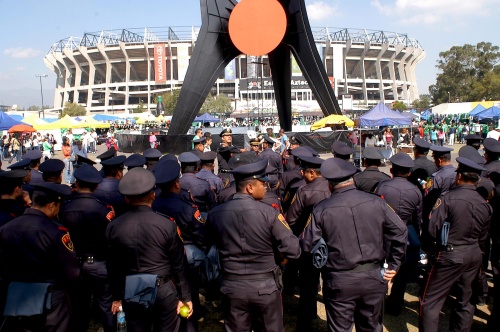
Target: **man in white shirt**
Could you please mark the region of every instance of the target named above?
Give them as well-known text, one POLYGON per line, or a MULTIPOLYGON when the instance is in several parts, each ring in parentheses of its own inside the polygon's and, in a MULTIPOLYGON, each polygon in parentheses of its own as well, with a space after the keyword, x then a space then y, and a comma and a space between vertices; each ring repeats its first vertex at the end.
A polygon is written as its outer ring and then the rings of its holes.
POLYGON ((500 138, 500 126, 496 128, 494 129, 496 130, 492 130, 487 134, 487 138, 491 138, 497 140, 497 142, 500 138))

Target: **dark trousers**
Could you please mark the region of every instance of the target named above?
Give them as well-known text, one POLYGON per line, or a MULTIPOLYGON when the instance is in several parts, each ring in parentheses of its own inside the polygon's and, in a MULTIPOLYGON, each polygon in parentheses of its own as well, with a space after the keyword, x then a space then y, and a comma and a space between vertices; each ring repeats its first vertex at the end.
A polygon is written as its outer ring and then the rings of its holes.
POLYGON ((75 287, 72 298, 72 303, 74 310, 73 322, 74 326, 71 330, 87 332, 91 316, 92 302, 97 304, 99 322, 102 324, 105 332, 112 332, 116 331, 116 327, 111 309, 112 301, 111 293, 109 289, 109 282, 107 275, 106 263, 103 261, 97 261, 92 264, 84 263, 81 269, 81 280, 75 287))
POLYGON ((323 288, 324 300, 327 313, 327 317, 328 331, 350 331, 354 323, 357 331, 382 331, 382 308, 385 295, 387 291, 387 284, 381 278, 379 269, 365 272, 329 272, 323 274, 323 288))
POLYGON ((253 330, 258 331, 277 332, 284 331, 283 318, 283 311, 281 299, 281 292, 277 289, 276 282, 272 279, 265 279, 261 280, 225 280, 222 282, 221 291, 223 295, 223 309, 225 325, 225 330, 229 332, 244 331, 249 331, 253 330))
POLYGON ((126 317, 128 332, 150 332, 153 327, 153 332, 174 332, 179 331, 180 321, 180 317, 177 313, 177 307, 179 300, 176 288, 172 281, 168 281, 168 282, 158 287, 156 300, 153 306, 146 308, 140 304, 128 302, 124 304, 124 310, 126 317))
POLYGON ((443 251, 438 254, 437 258, 432 267, 420 303, 420 331, 430 332, 431 331, 438 331, 439 314, 452 287, 456 284, 457 296, 456 307, 451 311, 449 331, 469 331, 473 322, 474 307, 470 302, 472 294, 472 282, 476 276, 481 264, 481 252, 478 245, 455 248, 453 252, 447 252, 443 251))
POLYGON ((416 263, 410 263, 404 262, 401 266, 396 275, 392 280, 393 284, 391 289, 391 293, 386 303, 386 312, 390 312, 392 314, 399 314, 403 308, 404 304, 404 297, 406 290, 406 286, 409 279, 413 271, 415 271, 416 263))
POLYGON ((311 321, 317 317, 317 298, 320 274, 320 270, 316 268, 312 265, 312 256, 307 253, 303 253, 299 261, 300 266, 299 271, 299 285, 300 289, 299 308, 299 313, 297 319, 297 331, 305 331, 310 330, 311 321))
POLYGON ((494 284, 493 293, 493 307, 490 316, 488 320, 488 331, 500 331, 500 242, 498 243, 493 243, 491 250, 491 261, 493 273, 493 280, 494 284))

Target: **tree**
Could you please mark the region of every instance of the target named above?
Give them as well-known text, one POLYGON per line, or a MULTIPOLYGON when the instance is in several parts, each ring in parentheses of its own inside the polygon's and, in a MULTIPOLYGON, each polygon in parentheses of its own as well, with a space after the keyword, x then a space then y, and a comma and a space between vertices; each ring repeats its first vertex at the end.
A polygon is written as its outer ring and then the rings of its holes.
POLYGON ((136 108, 132 109, 132 113, 143 113, 146 109, 144 105, 144 103, 142 99, 139 102, 138 106, 136 108))
MULTIPOLYGON (((177 104, 178 98, 179 98, 180 90, 178 89, 161 94, 162 98, 162 101, 164 109, 164 115, 173 115, 174 110, 177 104)), ((158 100, 157 96, 154 99, 154 103, 156 104, 158 100)))
POLYGON ((230 99, 224 95, 213 96, 209 95, 206 99, 200 110, 199 114, 209 113, 216 114, 230 113, 233 110, 230 99))
POLYGON ((395 110, 402 111, 407 109, 407 108, 406 104, 400 101, 395 101, 392 107, 394 111, 395 110))
POLYGON ((60 117, 64 117, 65 115, 74 116, 83 116, 87 114, 86 108, 82 106, 75 103, 66 102, 64 108, 61 113, 60 117))
POLYGON ((427 95, 422 95, 420 99, 414 100, 412 104, 414 108, 423 110, 428 109, 431 103, 431 100, 429 96, 427 95))
POLYGON ((463 102, 484 100, 489 98, 496 80, 498 64, 500 57, 499 47, 485 42, 481 42, 475 45, 466 44, 462 46, 454 46, 447 51, 440 53, 436 66, 440 72, 436 79, 436 84, 429 87, 429 91, 435 104, 451 101, 459 101, 463 102))

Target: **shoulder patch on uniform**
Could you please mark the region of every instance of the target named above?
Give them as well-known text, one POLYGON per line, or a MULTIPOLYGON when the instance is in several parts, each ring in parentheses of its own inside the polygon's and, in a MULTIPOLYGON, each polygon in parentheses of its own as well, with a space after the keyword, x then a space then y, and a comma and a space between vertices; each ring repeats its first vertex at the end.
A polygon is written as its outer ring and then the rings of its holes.
POLYGON ((290 204, 291 206, 295 201, 297 196, 296 193, 293 197, 293 198, 290 204))
POLYGON ((200 211, 197 209, 194 214, 194 218, 199 222, 203 224, 205 224, 205 221, 202 216, 200 211))
POLYGON ((442 204, 442 200, 439 198, 438 198, 434 206, 433 205, 433 210, 437 208, 442 204))
POLYGON ((287 202, 290 197, 290 193, 288 191, 283 199, 283 202, 287 202))
POLYGON ((74 247, 70 237, 69 233, 67 233, 62 236, 61 240, 63 244, 68 250, 72 252, 74 251, 74 247))
POLYGON ((66 227, 58 225, 58 229, 62 231, 69 232, 69 231, 66 227))
POLYGON ((272 207, 277 210, 279 210, 279 205, 275 203, 271 204, 271 206, 272 207))
POLYGON ((108 208, 112 210, 108 212, 106 216, 106 218, 110 223, 115 217, 115 213, 114 209, 111 205, 107 205, 107 209, 108 208))
POLYGON ((279 215, 278 213, 278 219, 286 228, 290 230, 290 227, 287 222, 284 216, 280 213, 279 215))
POLYGON ((306 229, 310 224, 312 220, 312 214, 310 214, 308 219, 305 225, 304 229, 306 229))
POLYGON ((182 233, 179 227, 176 227, 177 231, 177 233, 182 242, 184 242, 182 235, 182 233))

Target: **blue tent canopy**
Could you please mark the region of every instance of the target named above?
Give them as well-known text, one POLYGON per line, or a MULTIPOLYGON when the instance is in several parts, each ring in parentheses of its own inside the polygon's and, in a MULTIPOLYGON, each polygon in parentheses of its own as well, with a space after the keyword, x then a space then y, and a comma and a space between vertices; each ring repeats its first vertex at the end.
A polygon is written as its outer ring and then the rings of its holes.
POLYGON ((26 124, 22 122, 17 120, 16 120, 8 115, 4 112, 0 112, 0 130, 7 130, 14 126, 15 125, 22 124, 26 124))
POLYGON ((432 112, 428 109, 426 110, 420 115, 421 119, 426 120, 428 119, 431 114, 432 116, 432 112))
POLYGON ((364 115, 360 116, 360 127, 383 126, 406 125, 411 125, 412 119, 409 117, 397 112, 391 110, 380 101, 374 108, 364 115))
POLYGON ((211 122, 220 122, 220 119, 216 118, 212 116, 208 113, 204 113, 204 114, 200 116, 195 118, 194 121, 195 122, 204 122, 202 123, 211 122))
POLYGON ((108 115, 104 114, 97 114, 93 116, 94 119, 98 121, 113 121, 118 120, 121 118, 117 116, 108 115))
POLYGON ((480 113, 476 114, 479 120, 488 119, 499 118, 500 116, 500 108, 496 106, 494 106, 487 109, 480 113))
POLYGON ((475 116, 479 113, 480 113, 487 109, 486 108, 480 104, 478 104, 474 109, 473 108, 469 114, 471 116, 475 116))
POLYGON ((22 123, 23 118, 24 117, 18 114, 10 114, 9 116, 15 120, 17 121, 21 121, 22 123))

